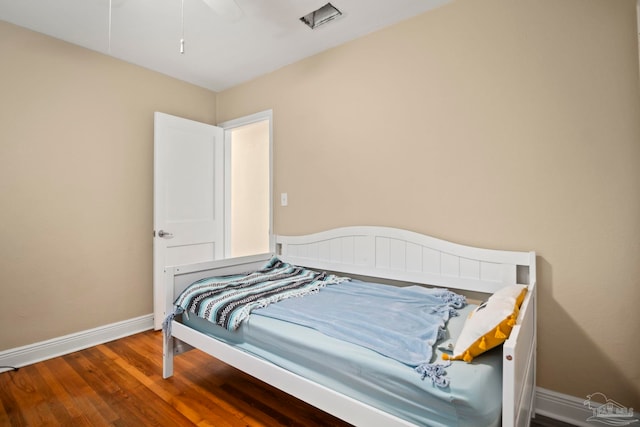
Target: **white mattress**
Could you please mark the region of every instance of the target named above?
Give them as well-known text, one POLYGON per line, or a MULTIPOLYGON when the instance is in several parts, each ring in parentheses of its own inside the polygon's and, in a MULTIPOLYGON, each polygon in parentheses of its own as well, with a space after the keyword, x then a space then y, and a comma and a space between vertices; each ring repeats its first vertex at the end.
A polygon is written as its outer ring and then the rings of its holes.
MULTIPOLYGON (((451 383, 447 388, 440 388, 432 384, 429 379, 421 380, 420 375, 410 367, 362 347, 330 337, 312 329, 260 315, 260 310, 255 310, 248 320, 235 332, 230 332, 203 319, 193 316, 182 321, 193 328, 256 355, 290 371, 373 406, 419 425, 432 426, 471 426, 475 427, 500 425, 502 396, 501 387, 501 349, 497 348, 475 359, 471 364, 455 361, 446 370, 451 383)), ((468 314, 476 306, 468 305, 448 322, 447 330, 451 340, 455 341, 468 314)), ((438 348, 436 358, 441 361, 441 352, 438 348)))

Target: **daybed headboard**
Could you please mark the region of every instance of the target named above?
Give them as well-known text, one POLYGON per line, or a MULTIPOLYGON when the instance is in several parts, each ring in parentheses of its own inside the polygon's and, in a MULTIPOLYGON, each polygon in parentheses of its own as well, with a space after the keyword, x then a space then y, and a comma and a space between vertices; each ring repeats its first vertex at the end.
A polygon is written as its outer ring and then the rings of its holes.
POLYGON ((476 248, 453 243, 406 230, 374 226, 355 226, 334 229, 304 236, 275 236, 276 252, 287 262, 312 268, 439 286, 493 293, 506 284, 535 284, 535 252, 504 251, 476 248))

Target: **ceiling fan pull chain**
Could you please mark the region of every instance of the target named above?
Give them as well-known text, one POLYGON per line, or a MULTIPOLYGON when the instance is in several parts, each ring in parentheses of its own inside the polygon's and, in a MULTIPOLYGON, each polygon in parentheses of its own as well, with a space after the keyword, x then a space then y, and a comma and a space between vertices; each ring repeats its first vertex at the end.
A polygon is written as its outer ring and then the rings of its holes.
POLYGON ((108 23, 108 52, 110 55, 111 51, 111 41, 112 21, 112 0, 109 0, 109 4, 108 23))
POLYGON ((181 29, 180 50, 180 54, 184 54, 185 51, 184 46, 184 0, 182 0, 181 5, 181 29))

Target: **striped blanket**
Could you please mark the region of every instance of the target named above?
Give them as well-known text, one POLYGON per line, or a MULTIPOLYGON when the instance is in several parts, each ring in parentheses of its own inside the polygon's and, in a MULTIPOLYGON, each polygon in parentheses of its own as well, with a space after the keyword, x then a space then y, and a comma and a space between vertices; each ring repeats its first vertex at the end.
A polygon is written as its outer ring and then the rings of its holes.
POLYGON ((283 262, 275 257, 259 270, 250 273, 202 279, 189 286, 175 301, 176 311, 172 316, 179 313, 192 314, 212 322, 229 330, 236 330, 254 309, 265 307, 272 303, 293 297, 298 297, 317 292, 326 285, 336 284, 350 279, 310 270, 283 262))

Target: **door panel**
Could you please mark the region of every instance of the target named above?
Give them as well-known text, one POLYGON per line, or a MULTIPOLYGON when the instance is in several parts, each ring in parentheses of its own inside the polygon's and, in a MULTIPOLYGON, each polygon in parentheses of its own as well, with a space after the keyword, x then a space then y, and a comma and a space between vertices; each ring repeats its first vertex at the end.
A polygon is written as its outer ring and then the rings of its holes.
POLYGON ((167 251, 167 257, 165 261, 166 266, 180 265, 203 262, 212 260, 212 254, 215 254, 215 248, 214 243, 205 243, 203 244, 196 244, 184 246, 177 246, 171 247, 171 251, 167 251))
POLYGON ((164 268, 168 266, 208 261, 223 258, 224 218, 224 184, 223 129, 217 127, 161 113, 155 113, 154 138, 154 326, 159 329, 165 317, 164 268), (160 230, 167 234, 163 237, 159 235, 160 230))

